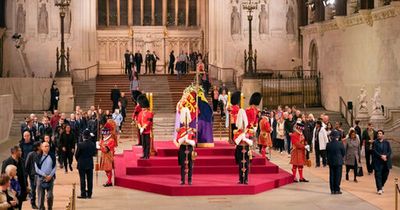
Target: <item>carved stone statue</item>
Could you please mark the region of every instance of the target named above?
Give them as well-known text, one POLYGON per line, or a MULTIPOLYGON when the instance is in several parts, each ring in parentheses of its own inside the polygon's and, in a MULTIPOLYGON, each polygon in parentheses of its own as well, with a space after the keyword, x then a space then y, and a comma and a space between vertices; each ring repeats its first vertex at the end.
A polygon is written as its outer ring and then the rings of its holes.
POLYGON ((295 23, 294 21, 295 15, 293 7, 290 5, 289 4, 288 10, 286 16, 286 28, 287 34, 295 34, 295 23))
POLYGON ((349 14, 353 14, 357 12, 358 10, 358 0, 348 0, 347 3, 347 13, 349 14))
POLYGON ((268 12, 266 10, 266 5, 264 4, 261 5, 261 10, 259 16, 259 33, 262 34, 268 34, 269 32, 268 16, 268 12))
POLYGON ((381 88, 379 87, 378 86, 375 90, 375 92, 373 98, 371 99, 372 101, 372 115, 377 114, 381 115, 383 113, 382 111, 381 94, 381 88))
POLYGON ((359 112, 368 112, 367 104, 368 102, 366 98, 367 94, 367 92, 363 86, 360 90, 361 92, 359 96, 358 95, 359 108, 359 112))
POLYGON ((42 6, 40 8, 38 19, 38 33, 41 34, 48 34, 48 13, 46 8, 46 4, 42 4, 42 6))
POLYGON ((232 35, 237 34, 241 33, 240 32, 241 27, 240 24, 240 15, 238 11, 238 8, 235 6, 234 5, 232 9, 231 20, 231 33, 232 35))
POLYGON ((71 32, 71 24, 72 20, 71 11, 69 8, 67 11, 66 9, 66 13, 64 19, 64 31, 66 34, 70 34, 71 32))
POLYGON ((17 14, 16 31, 16 33, 20 33, 21 34, 25 33, 25 23, 26 11, 24 11, 23 6, 24 5, 20 4, 18 5, 17 14))

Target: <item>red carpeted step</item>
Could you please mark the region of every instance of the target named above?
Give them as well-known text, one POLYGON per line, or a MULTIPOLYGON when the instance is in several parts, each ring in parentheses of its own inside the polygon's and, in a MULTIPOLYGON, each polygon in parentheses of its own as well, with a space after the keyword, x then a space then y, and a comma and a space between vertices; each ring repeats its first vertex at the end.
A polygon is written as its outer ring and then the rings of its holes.
MULTIPOLYGON (((198 156, 195 161, 196 166, 204 166, 211 165, 215 166, 230 165, 236 165, 235 160, 233 155, 231 156, 198 156)), ((172 166, 177 164, 177 156, 175 155, 176 156, 166 157, 160 157, 158 156, 152 157, 148 160, 139 159, 138 162, 138 166, 172 166)), ((252 165, 265 165, 267 161, 264 158, 260 157, 256 157, 251 161, 252 165)))
MULTIPOLYGON (((134 167, 127 167, 126 171, 127 175, 144 175, 159 174, 163 175, 168 174, 180 174, 180 166, 176 165, 177 166, 163 166, 141 167, 142 166, 134 167)), ((195 165, 193 171, 194 174, 238 174, 238 165, 224 166, 199 166, 195 165)), ((251 168, 250 173, 259 174, 264 174, 277 173, 279 169, 276 165, 262 166, 258 165, 254 166, 254 164, 251 168)))
POLYGON ((262 174, 251 174, 249 178, 249 184, 247 185, 237 184, 238 178, 236 174, 198 175, 193 175, 193 183, 191 186, 187 185, 180 185, 180 175, 152 175, 130 176, 124 176, 116 177, 115 182, 116 185, 138 190, 173 196, 188 196, 211 195, 232 195, 251 194, 255 194, 276 188, 293 182, 293 178, 291 174, 281 171, 279 173, 266 175, 262 174))
POLYGON ((255 156, 253 160, 253 164, 250 172, 249 185, 243 185, 237 184, 238 176, 238 166, 235 164, 232 152, 234 151, 233 147, 226 142, 215 142, 215 148, 199 148, 195 149, 201 154, 210 154, 198 157, 194 163, 193 176, 193 186, 180 186, 180 167, 177 162, 177 150, 171 141, 155 141, 157 151, 165 156, 153 156, 148 160, 143 160, 139 159, 142 151, 140 147, 133 147, 132 150, 126 150, 123 154, 115 156, 115 185, 150 192, 174 196, 213 195, 225 195, 254 194, 282 186, 293 182, 293 176, 289 173, 280 169, 275 165, 259 156, 255 156))
MULTIPOLYGON (((225 147, 219 148, 221 147, 207 148, 196 148, 196 152, 197 152, 199 156, 232 156, 236 153, 235 152, 234 146, 230 147, 225 147)), ((178 149, 176 148, 164 148, 162 149, 157 149, 158 155, 159 156, 165 157, 172 156, 177 156, 178 149)))

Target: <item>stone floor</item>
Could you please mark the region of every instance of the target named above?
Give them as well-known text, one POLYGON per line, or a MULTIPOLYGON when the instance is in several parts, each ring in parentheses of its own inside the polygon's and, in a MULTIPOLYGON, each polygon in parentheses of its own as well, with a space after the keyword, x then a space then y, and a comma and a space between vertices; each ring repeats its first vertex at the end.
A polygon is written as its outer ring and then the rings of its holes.
MULTIPOLYGON (((359 182, 355 183, 351 181, 342 181, 343 195, 331 195, 329 190, 328 175, 328 168, 313 168, 305 168, 305 177, 310 180, 310 183, 297 183, 289 185, 273 190, 251 196, 210 196, 172 197, 149 193, 117 187, 106 188, 102 187, 105 177, 104 173, 100 172, 95 176, 94 183, 94 194, 92 200, 77 200, 77 209, 117 209, 121 210, 140 209, 172 209, 176 210, 189 208, 193 210, 199 209, 267 209, 329 209, 342 210, 349 209, 353 210, 358 209, 394 209, 394 177, 400 176, 400 168, 395 168, 391 171, 384 194, 380 196, 376 194, 373 175, 366 176, 358 178, 359 182)), ((77 169, 65 175, 62 169, 58 169, 56 183, 54 191, 55 198, 54 209, 58 210, 65 209, 72 191, 72 183, 77 183, 77 189, 76 193, 79 194, 79 181, 77 169)), ((286 155, 273 152, 271 160, 285 170, 290 170, 289 159, 286 155)), ((0 145, 0 158, 7 157, 9 146, 14 143, 10 141, 0 145)), ((122 140, 117 151, 120 152, 124 149, 129 149, 134 142, 122 140)), ((24 209, 30 209, 29 203, 25 202, 24 209)))

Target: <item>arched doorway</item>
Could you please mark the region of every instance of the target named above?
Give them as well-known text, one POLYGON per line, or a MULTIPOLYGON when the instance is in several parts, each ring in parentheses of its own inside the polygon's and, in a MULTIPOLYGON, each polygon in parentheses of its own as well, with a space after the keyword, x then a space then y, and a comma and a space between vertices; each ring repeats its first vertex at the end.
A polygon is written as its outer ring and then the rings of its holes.
POLYGON ((316 40, 313 40, 310 45, 309 55, 310 65, 310 70, 312 70, 313 71, 311 75, 317 75, 318 71, 318 50, 317 45, 315 41, 316 40))

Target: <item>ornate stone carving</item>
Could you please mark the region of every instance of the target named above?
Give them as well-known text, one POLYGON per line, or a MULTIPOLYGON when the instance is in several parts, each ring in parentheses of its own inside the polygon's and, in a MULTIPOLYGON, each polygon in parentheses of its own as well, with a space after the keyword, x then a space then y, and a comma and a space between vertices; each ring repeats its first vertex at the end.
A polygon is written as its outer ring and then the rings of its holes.
POLYGON ((363 22, 367 24, 367 25, 372 27, 373 25, 373 19, 371 15, 371 11, 369 10, 363 10, 361 11, 360 12, 361 17, 363 21, 363 22))
POLYGON ((38 33, 41 34, 48 34, 48 13, 46 8, 46 4, 44 3, 43 3, 40 8, 38 19, 38 33))
POLYGON ((400 6, 393 4, 383 7, 376 8, 372 10, 360 10, 359 13, 349 16, 344 16, 340 18, 336 17, 334 23, 330 20, 315 24, 311 24, 301 28, 301 33, 304 35, 319 33, 322 34, 328 31, 340 29, 344 29, 344 28, 353 26, 361 24, 366 24, 372 26, 375 21, 378 21, 393 17, 400 15, 400 6))
POLYGON ((367 92, 363 86, 360 90, 360 95, 358 97, 359 108, 359 112, 368 112, 367 104, 368 102, 366 98, 367 96, 367 92))
POLYGON ((383 112, 382 111, 381 93, 381 88, 379 87, 378 86, 375 90, 375 92, 373 98, 371 99, 372 103, 372 115, 382 115, 383 112))
POLYGON ((348 0, 347 3, 347 14, 353 14, 357 12, 358 10, 358 0, 348 0))
POLYGON ((18 4, 17 15, 16 32, 17 33, 25 33, 26 21, 26 10, 25 12, 22 4, 18 4))

